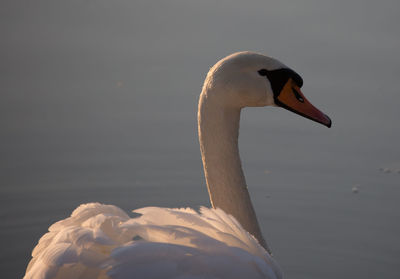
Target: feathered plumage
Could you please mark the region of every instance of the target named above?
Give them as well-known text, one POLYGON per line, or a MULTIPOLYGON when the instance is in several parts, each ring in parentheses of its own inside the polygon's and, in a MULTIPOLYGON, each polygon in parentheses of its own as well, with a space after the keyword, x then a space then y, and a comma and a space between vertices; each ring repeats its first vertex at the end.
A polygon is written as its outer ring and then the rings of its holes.
POLYGON ((280 270, 276 263, 254 237, 244 230, 236 220, 219 209, 210 209, 202 207, 199 212, 189 208, 175 209, 152 207, 143 208, 133 211, 141 216, 131 218, 117 206, 92 203, 79 206, 70 217, 54 224, 49 228, 49 232, 42 237, 32 253, 33 257, 28 267, 25 279, 40 278, 188 278, 281 278, 280 270))

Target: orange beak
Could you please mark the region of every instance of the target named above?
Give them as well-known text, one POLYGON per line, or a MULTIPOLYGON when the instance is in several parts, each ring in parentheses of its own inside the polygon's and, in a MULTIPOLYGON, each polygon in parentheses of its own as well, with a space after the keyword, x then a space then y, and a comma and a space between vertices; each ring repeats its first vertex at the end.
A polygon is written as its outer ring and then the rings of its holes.
POLYGON ((277 105, 282 107, 302 116, 322 124, 328 127, 331 127, 331 119, 315 107, 305 98, 300 89, 295 82, 291 79, 289 79, 281 91, 278 96, 275 97, 275 102, 277 105))

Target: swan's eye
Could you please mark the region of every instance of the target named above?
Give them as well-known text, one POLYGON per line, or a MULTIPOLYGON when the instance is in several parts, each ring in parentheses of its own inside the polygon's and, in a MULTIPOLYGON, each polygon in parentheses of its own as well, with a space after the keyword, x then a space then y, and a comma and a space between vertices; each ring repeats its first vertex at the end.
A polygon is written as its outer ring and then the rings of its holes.
POLYGON ((262 76, 267 76, 268 71, 266 69, 262 69, 258 71, 259 75, 262 76))
POLYGON ((300 94, 295 88, 292 88, 292 90, 294 94, 298 101, 302 102, 303 104, 304 100, 304 99, 300 94))

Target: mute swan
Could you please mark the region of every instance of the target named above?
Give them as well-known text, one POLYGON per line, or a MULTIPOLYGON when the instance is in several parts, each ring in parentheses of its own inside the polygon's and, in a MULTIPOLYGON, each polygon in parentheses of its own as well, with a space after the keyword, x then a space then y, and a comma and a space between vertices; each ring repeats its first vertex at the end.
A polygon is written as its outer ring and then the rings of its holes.
POLYGON ((174 209, 150 207, 135 210, 140 216, 132 219, 123 211, 115 206, 96 203, 84 204, 75 209, 70 217, 53 224, 34 249, 24 278, 182 278, 282 278, 281 270, 274 260, 262 235, 247 189, 238 151, 238 136, 240 112, 243 107, 279 106, 327 126, 331 127, 331 120, 308 102, 300 90, 303 82, 298 74, 277 60, 260 54, 249 52, 239 52, 222 59, 211 68, 205 80, 199 100, 198 115, 198 128, 201 153, 212 209, 202 207, 199 212, 189 208, 174 209))

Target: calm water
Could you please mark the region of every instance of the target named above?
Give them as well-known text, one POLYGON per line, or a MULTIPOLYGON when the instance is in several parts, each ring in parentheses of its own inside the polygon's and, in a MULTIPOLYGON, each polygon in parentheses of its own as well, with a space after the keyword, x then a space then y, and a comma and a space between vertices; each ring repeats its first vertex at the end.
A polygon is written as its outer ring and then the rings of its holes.
POLYGON ((4 278, 22 277, 32 249, 39 238, 54 221, 67 217, 80 203, 95 201, 117 205, 126 210, 149 205, 175 207, 209 205, 197 142, 196 114, 197 100, 206 71, 219 59, 238 50, 255 50, 278 58, 301 74, 305 82, 303 93, 334 120, 331 130, 278 108, 245 109, 242 115, 240 147, 247 180, 259 219, 266 237, 285 273, 285 278, 400 278, 400 162, 399 91, 400 59, 399 2, 385 0, 376 2, 356 1, 248 1, 244 4, 238 1, 102 1, 2 1, 0 9, 0 30, 2 34, 0 74, 0 195, 1 239, 0 266, 4 278), (358 187, 359 193, 352 193, 352 187, 358 187))

